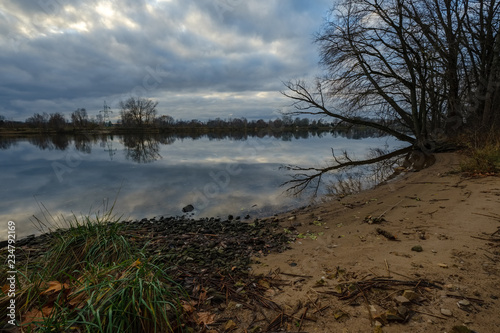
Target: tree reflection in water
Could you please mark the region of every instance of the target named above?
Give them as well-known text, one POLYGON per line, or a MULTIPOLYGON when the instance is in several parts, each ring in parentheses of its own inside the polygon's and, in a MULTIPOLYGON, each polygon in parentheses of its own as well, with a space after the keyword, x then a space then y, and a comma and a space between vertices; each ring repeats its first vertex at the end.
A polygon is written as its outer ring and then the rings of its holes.
POLYGON ((341 156, 336 156, 332 150, 333 163, 326 167, 304 167, 293 165, 282 166, 282 169, 292 171, 291 179, 281 185, 286 187, 286 192, 292 195, 308 194, 315 198, 319 194, 328 194, 333 196, 340 197, 377 185, 387 180, 394 175, 396 167, 403 165, 407 161, 409 161, 414 154, 410 146, 390 152, 380 149, 372 149, 370 153, 365 159, 359 160, 354 160, 344 151, 341 156))
POLYGON ((92 141, 88 136, 82 135, 75 135, 74 140, 74 145, 76 150, 83 153, 90 154, 92 151, 92 141))
POLYGON ((69 147, 70 142, 70 138, 66 135, 41 135, 39 136, 30 136, 28 139, 29 142, 37 147, 42 150, 55 150, 53 149, 64 151, 69 147))
POLYGON ((150 163, 162 158, 159 152, 160 150, 160 144, 167 145, 175 142, 175 137, 156 134, 147 134, 143 133, 141 134, 127 135, 122 137, 121 139, 125 149, 126 158, 138 163, 150 163))
MULTIPOLYGON (((139 163, 150 163, 162 158, 160 154, 161 145, 168 145, 174 143, 176 139, 182 140, 186 139, 197 140, 206 138, 210 140, 225 140, 244 141, 250 138, 260 138, 271 137, 283 141, 288 141, 313 138, 330 137, 336 138, 341 137, 355 140, 382 136, 379 131, 368 128, 341 129, 333 129, 328 130, 320 129, 315 130, 299 129, 288 131, 273 131, 269 129, 256 132, 237 131, 231 132, 208 132, 190 131, 171 133, 141 133, 114 135, 110 134, 87 133, 72 135, 40 135, 27 137, 28 142, 42 150, 68 150, 72 143, 77 151, 86 154, 91 154, 93 146, 97 144, 110 154, 112 160, 116 150, 112 146, 115 135, 125 147, 124 152, 127 159, 139 163)), ((0 138, 0 149, 6 150, 15 145, 19 138, 0 138)))

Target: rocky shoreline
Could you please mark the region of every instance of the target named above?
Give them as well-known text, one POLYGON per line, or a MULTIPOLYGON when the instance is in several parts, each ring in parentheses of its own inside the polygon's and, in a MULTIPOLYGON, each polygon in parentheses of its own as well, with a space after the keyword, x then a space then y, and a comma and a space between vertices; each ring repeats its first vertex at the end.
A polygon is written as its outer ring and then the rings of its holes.
MULTIPOLYGON (((251 258, 266 255, 272 252, 283 252, 295 238, 291 234, 284 233, 277 218, 261 219, 255 219, 251 221, 235 220, 229 215, 228 219, 212 218, 191 219, 185 216, 177 217, 162 217, 156 218, 118 222, 121 226, 120 235, 128 239, 133 246, 144 249, 144 253, 152 259, 156 257, 161 258, 169 265, 172 275, 180 275, 184 272, 206 272, 212 274, 224 274, 228 272, 245 272, 251 263, 251 258)), ((52 239, 59 233, 65 233, 65 230, 60 229, 53 232, 36 236, 32 235, 16 242, 16 254, 18 262, 23 262, 28 258, 32 261, 43 255, 50 248, 52 239)), ((7 242, 0 244, 0 248, 6 249, 7 242)))

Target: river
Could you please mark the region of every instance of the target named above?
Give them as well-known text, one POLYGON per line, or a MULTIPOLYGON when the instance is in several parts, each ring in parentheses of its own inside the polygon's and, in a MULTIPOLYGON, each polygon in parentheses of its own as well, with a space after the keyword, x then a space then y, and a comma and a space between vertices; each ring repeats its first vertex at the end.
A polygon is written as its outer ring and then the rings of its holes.
POLYGON ((182 208, 190 204, 195 208, 188 216, 240 216, 242 220, 247 215, 253 217, 262 216, 308 204, 311 198, 306 195, 296 197, 285 194, 286 187, 279 186, 290 179, 290 172, 282 169, 282 165, 325 166, 332 162, 332 148, 337 154, 346 149, 353 157, 362 158, 373 148, 391 148, 404 146, 391 137, 375 137, 372 132, 349 131, 333 132, 318 133, 291 133, 273 136, 217 135, 176 136, 156 135, 45 136, 24 138, 0 138, 1 189, 0 194, 0 231, 0 241, 7 238, 7 221, 16 221, 17 238, 64 226, 63 220, 71 216, 100 215, 111 208, 121 220, 151 218, 156 216, 183 215, 182 208))

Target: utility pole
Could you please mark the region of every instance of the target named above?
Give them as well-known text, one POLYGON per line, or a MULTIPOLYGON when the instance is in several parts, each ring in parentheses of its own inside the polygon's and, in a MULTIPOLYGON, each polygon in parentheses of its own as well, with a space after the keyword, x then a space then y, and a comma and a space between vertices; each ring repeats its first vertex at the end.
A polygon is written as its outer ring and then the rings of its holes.
POLYGON ((114 112, 110 110, 112 109, 106 104, 106 101, 104 101, 104 103, 103 110, 99 111, 103 116, 103 121, 106 127, 109 123, 110 125, 110 113, 112 113, 114 112))

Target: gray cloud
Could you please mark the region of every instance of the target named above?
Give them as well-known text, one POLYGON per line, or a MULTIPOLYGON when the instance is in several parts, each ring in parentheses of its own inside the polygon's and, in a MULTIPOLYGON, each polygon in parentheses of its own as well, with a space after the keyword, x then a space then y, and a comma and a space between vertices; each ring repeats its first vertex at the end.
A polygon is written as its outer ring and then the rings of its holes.
POLYGON ((272 111, 288 102, 275 93, 282 88, 281 80, 315 75, 317 68, 317 52, 312 42, 314 32, 318 30, 323 16, 331 1, 281 0, 244 1, 240 0, 207 0, 79 1, 45 0, 31 1, 8 0, 0 4, 0 76, 0 114, 16 120, 23 120, 35 112, 62 112, 68 115, 76 108, 85 107, 92 114, 96 114, 106 99, 115 109, 119 100, 131 95, 142 95, 160 100, 159 111, 180 118, 239 117, 271 116, 272 111))

